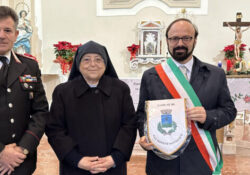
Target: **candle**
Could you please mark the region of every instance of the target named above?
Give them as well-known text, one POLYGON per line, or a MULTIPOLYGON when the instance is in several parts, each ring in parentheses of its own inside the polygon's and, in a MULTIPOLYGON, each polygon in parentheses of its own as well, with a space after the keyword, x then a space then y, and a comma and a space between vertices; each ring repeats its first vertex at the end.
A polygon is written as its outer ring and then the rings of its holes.
POLYGON ((250 71, 250 61, 248 61, 248 68, 250 71))
POLYGON ((228 58, 227 63, 227 69, 225 70, 230 71, 231 69, 231 62, 228 58))
POLYGON ((222 67, 222 62, 220 60, 218 63, 218 67, 222 68, 220 67, 222 67))

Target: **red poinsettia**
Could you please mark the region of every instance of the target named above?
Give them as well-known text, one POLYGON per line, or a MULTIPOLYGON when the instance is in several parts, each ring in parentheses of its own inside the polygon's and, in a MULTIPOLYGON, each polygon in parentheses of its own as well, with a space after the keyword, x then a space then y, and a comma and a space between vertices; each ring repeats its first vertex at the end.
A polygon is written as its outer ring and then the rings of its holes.
POLYGON ((56 59, 54 61, 55 63, 59 63, 61 65, 62 73, 64 74, 68 72, 66 71, 70 71, 73 63, 73 59, 76 51, 79 46, 81 46, 81 44, 77 45, 73 45, 69 42, 65 41, 59 41, 58 43, 53 45, 55 48, 56 59))
MULTIPOLYGON (((232 45, 225 46, 223 50, 225 53, 225 59, 230 59, 235 58, 235 54, 234 51, 235 47, 233 43, 232 45)), ((242 59, 244 54, 246 44, 243 44, 243 42, 240 46, 240 55, 239 55, 242 59)))
POLYGON ((132 45, 127 47, 129 52, 130 52, 131 55, 130 60, 134 59, 136 56, 136 54, 138 50, 140 47, 140 45, 138 45, 132 44, 132 45))

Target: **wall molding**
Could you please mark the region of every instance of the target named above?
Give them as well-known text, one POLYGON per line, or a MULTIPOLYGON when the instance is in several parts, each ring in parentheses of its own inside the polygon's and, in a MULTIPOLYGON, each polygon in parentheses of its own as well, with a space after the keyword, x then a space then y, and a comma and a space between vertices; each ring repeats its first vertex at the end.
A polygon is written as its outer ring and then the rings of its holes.
MULTIPOLYGON (((181 7, 171 7, 166 4, 166 0, 144 0, 139 2, 131 8, 113 8, 105 9, 103 5, 104 1, 105 0, 96 0, 97 17, 98 16, 120 16, 135 15, 141 10, 147 7, 155 7, 160 9, 166 13, 167 14, 176 14, 180 13, 181 9, 186 7, 183 6, 181 7)), ((192 15, 207 15, 208 11, 208 0, 200 0, 200 7, 188 7, 186 8, 187 12, 192 12, 192 15)), ((125 2, 120 0, 120 3, 125 2)), ((185 0, 187 1, 189 0, 185 0)))

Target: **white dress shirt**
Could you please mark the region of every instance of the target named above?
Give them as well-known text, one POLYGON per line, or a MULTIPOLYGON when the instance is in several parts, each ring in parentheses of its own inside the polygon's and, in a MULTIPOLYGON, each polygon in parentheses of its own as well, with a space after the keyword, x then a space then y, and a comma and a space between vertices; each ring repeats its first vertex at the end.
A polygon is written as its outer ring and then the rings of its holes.
MULTIPOLYGON (((8 52, 4 55, 0 55, 1 56, 3 56, 7 58, 7 64, 11 63, 10 62, 11 56, 11 51, 8 52)), ((0 70, 2 67, 3 63, 0 61, 0 70)))
POLYGON ((177 66, 179 68, 181 66, 185 66, 187 70, 187 77, 189 81, 191 77, 193 63, 194 61, 193 57, 192 56, 191 60, 190 60, 186 63, 185 64, 181 64, 172 58, 174 62, 177 66))

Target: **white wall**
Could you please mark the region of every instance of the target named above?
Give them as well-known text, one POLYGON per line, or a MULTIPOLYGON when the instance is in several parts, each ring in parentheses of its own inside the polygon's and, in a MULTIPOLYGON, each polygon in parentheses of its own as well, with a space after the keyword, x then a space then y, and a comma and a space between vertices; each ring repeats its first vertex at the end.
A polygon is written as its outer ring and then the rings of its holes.
MULTIPOLYGON (((42 30, 43 34, 42 45, 43 73, 49 74, 60 73, 59 64, 52 63, 55 58, 53 44, 63 40, 72 42, 73 44, 84 43, 90 40, 96 41, 106 46, 108 50, 113 63, 120 77, 140 77, 143 71, 150 66, 141 66, 137 71, 131 71, 129 68, 129 53, 126 47, 134 43, 138 43, 137 38, 137 25, 140 20, 160 20, 167 26, 171 21, 175 19, 175 15, 168 15, 158 8, 152 7, 148 7, 140 11, 134 16, 122 16, 104 17, 96 16, 96 0, 74 0, 70 1, 66 0, 41 0, 42 10, 42 30)), ((214 58, 218 56, 223 47, 234 42, 234 33, 227 27, 223 27, 222 25, 224 21, 236 21, 236 12, 242 12, 243 16, 242 21, 250 21, 250 0, 209 0, 208 5, 208 15, 195 15, 194 20, 198 27, 200 34, 198 38, 198 42, 194 52, 194 54, 202 60, 216 65, 214 58)), ((243 33, 243 42, 250 46, 250 29, 243 33)), ((164 37, 163 42, 163 49, 165 54, 166 46, 164 37)))

